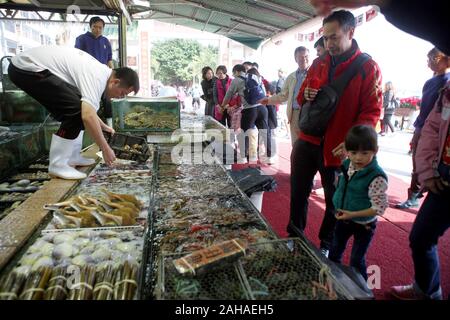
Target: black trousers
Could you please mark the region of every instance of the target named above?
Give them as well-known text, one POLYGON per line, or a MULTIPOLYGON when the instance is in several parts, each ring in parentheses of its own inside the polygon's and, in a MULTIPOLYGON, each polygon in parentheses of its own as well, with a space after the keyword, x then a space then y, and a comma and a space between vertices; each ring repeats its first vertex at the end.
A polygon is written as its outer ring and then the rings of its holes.
POLYGON ((222 120, 218 121, 226 127, 231 127, 231 118, 227 111, 228 110, 224 110, 222 120))
POLYGON ((11 63, 8 69, 8 73, 11 80, 14 84, 43 105, 56 120, 61 122, 57 135, 67 139, 75 139, 84 128, 81 116, 81 94, 79 90, 47 70, 40 72, 29 72, 17 68, 11 63))
POLYGON ((394 127, 391 121, 393 114, 385 114, 383 119, 384 127, 384 132, 387 133, 388 131, 388 127, 393 132, 395 131, 394 127))
POLYGON ((308 201, 310 195, 315 174, 319 171, 325 195, 326 207, 325 213, 319 233, 320 244, 321 248, 330 249, 333 239, 334 228, 336 223, 335 210, 332 200, 334 193, 336 189, 335 185, 337 168, 324 166, 323 152, 323 147, 298 139, 294 145, 291 156, 291 190, 290 213, 290 220, 287 229, 290 236, 295 236, 304 232, 307 223, 308 201))
POLYGON ((278 125, 277 120, 277 115, 276 106, 272 105, 267 105, 268 115, 268 125, 270 129, 276 129, 278 125))
MULTIPOLYGON (((250 108, 242 110, 241 127, 244 132, 255 127, 259 130, 259 134, 263 140, 266 147, 266 153, 268 157, 271 157, 272 152, 271 149, 271 131, 269 130, 268 117, 268 112, 267 107, 262 105, 258 105, 257 107, 250 108)), ((248 137, 246 137, 246 150, 248 145, 248 137)))

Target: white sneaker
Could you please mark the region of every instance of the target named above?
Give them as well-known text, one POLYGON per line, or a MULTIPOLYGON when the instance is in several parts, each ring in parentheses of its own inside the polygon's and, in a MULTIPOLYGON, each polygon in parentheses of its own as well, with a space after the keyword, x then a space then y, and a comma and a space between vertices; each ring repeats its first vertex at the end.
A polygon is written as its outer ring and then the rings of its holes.
POLYGON ((329 250, 324 248, 321 248, 320 251, 327 259, 329 255, 329 250))
POLYGON ((274 156, 270 157, 264 157, 261 159, 260 160, 264 163, 270 165, 274 164, 278 162, 278 158, 277 156, 274 156))
POLYGON ((73 149, 72 153, 68 162, 69 165, 74 167, 77 166, 87 166, 91 165, 95 163, 95 159, 86 158, 81 156, 82 143, 84 131, 81 131, 78 137, 74 140, 72 140, 73 142, 73 149))
POLYGON ((289 250, 289 251, 293 251, 294 249, 294 241, 292 240, 288 240, 286 244, 289 250))
POLYGON ((48 168, 49 175, 65 179, 73 180, 77 180, 86 178, 86 174, 75 169, 68 164, 69 159, 72 154, 73 150, 73 140, 68 140, 53 134, 51 142, 49 157, 49 170, 48 168))
POLYGON ((256 163, 258 161, 258 157, 254 156, 256 157, 249 157, 249 162, 252 163, 256 163))

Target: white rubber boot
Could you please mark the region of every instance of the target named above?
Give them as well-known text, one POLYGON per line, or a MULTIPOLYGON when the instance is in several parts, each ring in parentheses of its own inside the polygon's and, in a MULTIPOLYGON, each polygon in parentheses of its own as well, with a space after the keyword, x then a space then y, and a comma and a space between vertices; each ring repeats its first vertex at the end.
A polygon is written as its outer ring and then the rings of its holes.
POLYGON ((258 160, 258 130, 256 129, 250 129, 246 132, 248 132, 249 144, 249 162, 257 162, 258 160))
POLYGON ((74 140, 72 140, 73 142, 73 146, 72 153, 68 162, 69 166, 87 166, 91 165, 95 163, 95 160, 93 159, 82 157, 81 154, 82 144, 84 131, 81 131, 78 137, 74 140))
POLYGON ((82 179, 86 178, 86 174, 79 171, 68 165, 68 161, 73 152, 73 140, 68 140, 53 134, 50 148, 49 161, 49 175, 60 178, 64 179, 75 180, 82 179))

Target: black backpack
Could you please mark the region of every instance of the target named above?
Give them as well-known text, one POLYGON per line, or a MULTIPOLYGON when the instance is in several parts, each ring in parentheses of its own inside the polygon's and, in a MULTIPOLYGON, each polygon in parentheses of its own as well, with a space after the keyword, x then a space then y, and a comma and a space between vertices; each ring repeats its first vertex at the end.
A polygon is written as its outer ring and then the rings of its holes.
POLYGON ((321 87, 313 101, 308 101, 301 107, 298 125, 301 131, 305 134, 317 137, 324 137, 328 124, 335 112, 339 99, 348 83, 358 72, 364 63, 368 61, 371 57, 367 54, 363 53, 358 56, 351 64, 340 76, 330 83, 321 87))
MULTIPOLYGON (((260 83, 254 78, 252 74, 247 74, 247 77, 240 77, 245 81, 244 97, 248 104, 253 105, 257 104, 258 101, 266 97, 266 96, 262 87, 262 82, 260 83)), ((256 74, 255 77, 257 77, 256 74)))

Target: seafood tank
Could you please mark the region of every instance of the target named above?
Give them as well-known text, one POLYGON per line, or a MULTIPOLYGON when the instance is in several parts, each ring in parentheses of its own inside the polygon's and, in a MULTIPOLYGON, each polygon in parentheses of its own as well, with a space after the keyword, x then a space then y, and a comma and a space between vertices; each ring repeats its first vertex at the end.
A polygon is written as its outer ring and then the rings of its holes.
POLYGON ((143 261, 147 261, 142 297, 157 299, 297 299, 324 300, 351 299, 351 295, 338 283, 324 263, 299 240, 295 240, 295 251, 290 250, 286 241, 281 241, 255 207, 230 178, 224 167, 218 164, 208 165, 177 164, 169 163, 171 148, 162 147, 155 150, 154 179, 152 194, 153 204, 150 208, 149 218, 152 232, 147 235, 143 261), (249 245, 249 253, 235 263, 222 263, 218 268, 200 275, 183 275, 178 273, 174 266, 174 260, 188 254, 233 239, 238 239, 249 245))
POLYGON ((48 157, 42 157, 31 164, 27 167, 23 167, 17 170, 11 170, 11 166, 5 173, 9 176, 3 178, 0 182, 0 220, 1 220, 18 207, 35 192, 42 188, 44 184, 48 182, 51 179, 47 172, 48 168, 48 157))
POLYGON ((126 98, 124 99, 112 100, 113 124, 114 130, 134 133, 163 132, 172 132, 180 127, 180 109, 178 101, 170 99, 142 98, 126 98))
MULTIPOLYGON (((0 280, 0 299, 44 300, 129 300, 138 298, 138 277, 141 263, 148 209, 150 188, 152 177, 151 162, 141 163, 119 159, 111 168, 99 163, 89 175, 64 201, 48 204, 43 207, 50 211, 50 221, 39 232, 33 243, 16 258, 13 264, 0 280)), ((37 163, 33 167, 41 168, 37 163)))
MULTIPOLYGON (((55 300, 196 299, 287 299, 328 300, 353 299, 353 292, 340 283, 341 279, 335 276, 335 272, 304 239, 279 239, 265 219, 231 178, 224 166, 220 164, 177 162, 173 160, 172 153, 177 144, 148 144, 150 159, 142 163, 120 159, 111 168, 100 162, 80 184, 58 203, 48 203, 45 207, 49 212, 46 220, 30 240, 3 270, 0 276, 0 299, 55 300), (247 254, 235 260, 224 262, 201 274, 180 274, 173 262, 194 252, 235 240, 245 244, 247 254)), ((27 172, 23 172, 0 186, 18 198, 23 194, 19 190, 39 187, 27 180, 27 172)), ((203 118, 200 122, 192 115, 183 121, 185 130, 191 130, 199 125, 203 130, 216 124, 203 118)), ((45 163, 34 163, 28 170, 45 172, 45 163)), ((191 160, 196 157, 192 148, 191 160)))

